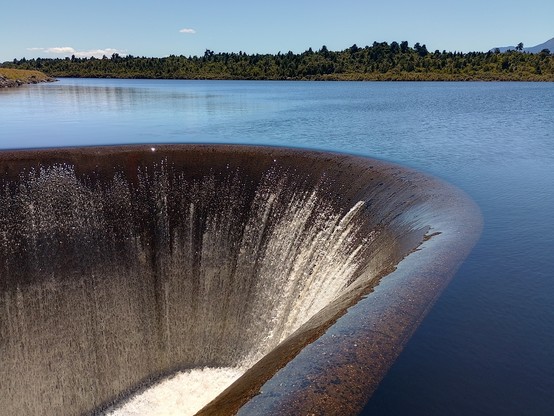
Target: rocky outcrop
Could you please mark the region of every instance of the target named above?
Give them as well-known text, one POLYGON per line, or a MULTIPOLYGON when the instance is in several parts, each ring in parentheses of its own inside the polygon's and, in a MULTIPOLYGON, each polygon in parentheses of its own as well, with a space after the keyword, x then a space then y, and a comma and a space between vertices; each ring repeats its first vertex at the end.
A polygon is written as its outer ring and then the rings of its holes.
POLYGON ((34 75, 29 76, 31 77, 20 79, 10 79, 4 75, 0 75, 0 88, 18 87, 25 84, 36 84, 42 82, 53 82, 57 80, 51 77, 40 78, 34 75))

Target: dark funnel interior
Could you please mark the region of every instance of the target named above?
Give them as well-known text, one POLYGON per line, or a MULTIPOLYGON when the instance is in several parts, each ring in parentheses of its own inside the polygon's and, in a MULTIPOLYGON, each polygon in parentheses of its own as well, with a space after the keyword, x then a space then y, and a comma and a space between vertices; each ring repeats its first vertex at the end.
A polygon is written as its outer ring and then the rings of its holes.
POLYGON ((346 412, 359 411, 421 318, 476 239, 480 220, 472 203, 450 186, 420 173, 372 159, 319 152, 264 147, 201 145, 136 146, 0 152, 0 414, 69 415, 95 412, 161 376, 187 368, 230 366, 262 360, 205 409, 206 414, 229 414, 242 408, 242 414, 282 414, 283 408, 324 413, 337 405, 346 412), (329 357, 363 369, 349 371, 329 357), (336 387, 351 392, 348 399, 333 393, 336 387), (286 384, 295 377, 305 381, 287 390, 286 384))

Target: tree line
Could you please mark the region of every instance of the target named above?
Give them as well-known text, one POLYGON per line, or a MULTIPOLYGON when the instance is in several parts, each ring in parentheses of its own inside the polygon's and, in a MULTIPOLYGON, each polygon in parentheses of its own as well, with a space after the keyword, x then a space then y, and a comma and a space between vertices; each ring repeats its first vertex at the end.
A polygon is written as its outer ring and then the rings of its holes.
POLYGON ((58 77, 181 79, 293 80, 483 80, 554 81, 554 55, 546 49, 537 54, 526 53, 519 50, 508 51, 468 52, 428 51, 425 45, 419 43, 409 46, 407 41, 401 42, 374 42, 371 46, 359 47, 355 44, 343 51, 330 51, 325 45, 316 51, 311 48, 301 53, 258 54, 215 52, 207 49, 203 56, 170 56, 161 58, 112 55, 99 58, 83 58, 77 57, 57 58, 15 59, 0 66, 10 68, 39 70, 51 76, 58 77))

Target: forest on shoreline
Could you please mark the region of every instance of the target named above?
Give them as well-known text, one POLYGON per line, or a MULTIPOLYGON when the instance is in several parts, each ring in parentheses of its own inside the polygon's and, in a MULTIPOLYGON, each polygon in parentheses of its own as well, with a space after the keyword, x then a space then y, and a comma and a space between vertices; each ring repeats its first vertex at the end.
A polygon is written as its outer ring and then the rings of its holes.
POLYGON ((399 42, 374 42, 371 46, 359 47, 355 45, 341 51, 329 51, 325 45, 315 52, 310 48, 302 53, 253 54, 206 51, 203 56, 173 55, 161 58, 112 55, 99 58, 84 58, 80 57, 17 59, 3 63, 0 67, 41 71, 52 77, 180 79, 290 80, 445 81, 554 81, 554 55, 547 49, 535 54, 517 50, 461 53, 463 52, 428 51, 425 45, 419 43, 409 46, 407 41, 399 42))

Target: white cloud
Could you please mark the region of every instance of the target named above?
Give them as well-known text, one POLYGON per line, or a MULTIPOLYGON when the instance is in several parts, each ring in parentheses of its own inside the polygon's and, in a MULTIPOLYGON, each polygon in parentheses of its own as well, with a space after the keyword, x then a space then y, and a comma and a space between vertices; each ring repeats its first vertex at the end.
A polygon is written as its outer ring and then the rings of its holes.
POLYGON ((105 56, 109 57, 113 54, 126 55, 126 53, 117 49, 112 48, 109 48, 105 49, 100 49, 85 51, 77 51, 74 53, 76 57, 89 57, 93 56, 99 58, 100 58, 105 55, 105 56))
POLYGON ((77 57, 93 57, 100 58, 104 56, 110 57, 113 53, 118 54, 123 56, 128 54, 126 52, 113 48, 99 49, 80 51, 68 46, 63 47, 57 47, 41 48, 39 47, 27 48, 27 50, 32 51, 41 51, 45 52, 49 54, 54 54, 68 56, 73 55, 77 57))
POLYGON ((70 47, 52 47, 50 48, 46 48, 45 51, 49 53, 58 54, 75 54, 76 52, 74 48, 70 47))
POLYGON ((196 30, 191 28, 184 28, 178 31, 181 33, 190 34, 195 34, 196 32, 196 30))

